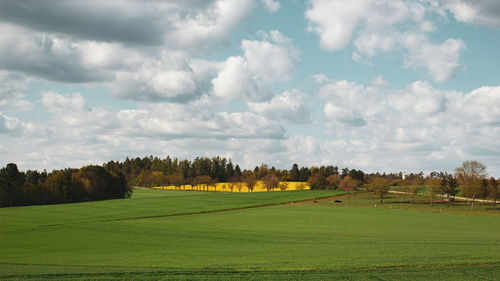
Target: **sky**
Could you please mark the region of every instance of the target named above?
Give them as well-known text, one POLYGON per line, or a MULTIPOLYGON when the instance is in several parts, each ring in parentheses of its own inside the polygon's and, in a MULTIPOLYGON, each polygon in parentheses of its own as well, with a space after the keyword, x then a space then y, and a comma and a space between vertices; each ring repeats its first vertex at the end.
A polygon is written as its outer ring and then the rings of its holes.
POLYGON ((192 159, 198 156, 220 156, 230 158, 244 168, 252 168, 263 163, 280 168, 290 168, 294 162, 302 166, 334 165, 372 172, 452 171, 464 161, 476 160, 486 164, 490 175, 500 177, 500 0, 241 0, 99 1, 27 0, 23 1, 0 1, 0 166, 13 162, 21 169, 51 170, 152 155, 192 159))

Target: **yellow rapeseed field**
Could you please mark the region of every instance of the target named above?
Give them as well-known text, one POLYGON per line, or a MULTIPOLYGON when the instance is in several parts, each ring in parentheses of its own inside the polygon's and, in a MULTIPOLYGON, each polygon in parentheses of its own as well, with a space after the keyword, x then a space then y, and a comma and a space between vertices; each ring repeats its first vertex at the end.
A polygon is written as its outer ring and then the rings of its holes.
MULTIPOLYGON (((232 184, 228 182, 222 182, 211 185, 198 185, 194 186, 190 185, 183 185, 179 187, 171 186, 154 186, 153 188, 157 189, 168 190, 187 190, 200 191, 233 192, 250 192, 246 184, 242 182, 232 184)), ((274 189, 274 191, 289 190, 306 190, 310 189, 306 182, 280 182, 279 188, 274 189)), ((261 181, 257 181, 255 186, 253 192, 263 192, 267 191, 264 185, 261 181)))

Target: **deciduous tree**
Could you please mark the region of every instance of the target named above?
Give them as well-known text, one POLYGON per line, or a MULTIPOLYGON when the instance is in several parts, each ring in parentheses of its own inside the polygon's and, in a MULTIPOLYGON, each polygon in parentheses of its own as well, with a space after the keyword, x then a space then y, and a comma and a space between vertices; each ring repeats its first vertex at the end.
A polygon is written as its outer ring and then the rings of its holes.
POLYGON ((270 191, 276 188, 278 188, 279 182, 279 180, 277 176, 273 173, 269 173, 261 179, 267 191, 270 191))
POLYGON ((439 187, 441 183, 441 181, 439 178, 433 177, 429 177, 425 182, 426 185, 428 189, 430 196, 430 201, 431 207, 433 204, 433 199, 435 194, 439 187))
POLYGON ((253 192, 254 189, 257 181, 254 172, 253 172, 249 170, 245 170, 243 173, 243 180, 246 184, 250 192, 253 192))
POLYGON ((379 177, 376 177, 370 182, 369 187, 370 185, 369 190, 371 190, 375 195, 379 197, 380 201, 380 203, 383 203, 383 196, 388 193, 389 189, 390 183, 387 179, 379 177))
POLYGON ((487 184, 488 192, 488 196, 493 202, 493 208, 495 208, 497 199, 500 192, 500 186, 497 180, 493 177, 492 177, 488 180, 487 184))
POLYGON ((487 186, 485 185, 483 180, 487 177, 487 170, 485 165, 479 162, 475 161, 464 161, 461 166, 455 169, 455 173, 458 181, 460 185, 463 196, 471 198, 471 209, 473 209, 476 198, 480 197, 485 195, 487 191, 487 186))

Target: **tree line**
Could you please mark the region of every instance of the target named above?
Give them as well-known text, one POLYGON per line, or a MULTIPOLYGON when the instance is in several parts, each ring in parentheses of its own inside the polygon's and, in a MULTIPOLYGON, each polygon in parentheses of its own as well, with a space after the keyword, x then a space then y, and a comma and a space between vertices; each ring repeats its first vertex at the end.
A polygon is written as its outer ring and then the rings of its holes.
MULTIPOLYGON (((266 182, 273 186, 280 182, 305 182, 310 180, 313 175, 319 182, 311 182, 311 189, 325 189, 343 187, 350 189, 357 187, 359 182, 365 183, 365 174, 360 170, 344 168, 340 170, 337 166, 330 165, 317 167, 300 167, 296 164, 292 165, 291 169, 277 169, 264 164, 257 166, 253 169, 243 170, 237 164, 233 164, 231 160, 221 157, 197 157, 193 161, 167 157, 163 159, 151 156, 142 158, 127 158, 123 161, 109 161, 103 165, 107 170, 123 173, 131 185, 148 187, 174 185, 172 186, 191 185, 211 185, 216 182, 251 182, 252 180, 266 182), (322 180, 334 175, 341 179, 348 178, 341 184, 331 186, 322 180)), ((394 178, 398 175, 389 174, 394 178)), ((277 186, 269 188, 280 188, 277 186)))
POLYGON ((353 190, 364 188, 379 198, 381 202, 392 186, 399 186, 409 198, 409 203, 414 203, 419 189, 425 185, 430 196, 432 205, 435 194, 445 195, 448 201, 453 201, 455 195, 460 191, 462 195, 473 199, 482 198, 489 198, 496 202, 499 191, 498 181, 492 177, 487 179, 486 166, 476 161, 466 161, 451 174, 440 172, 432 172, 427 176, 422 172, 406 175, 402 173, 365 173, 361 170, 345 168, 340 169, 336 166, 330 165, 315 167, 299 167, 297 163, 292 165, 291 169, 279 169, 263 164, 252 169, 243 170, 229 159, 222 157, 197 157, 193 161, 167 157, 162 159, 157 157, 150 156, 142 158, 127 158, 123 161, 110 161, 100 166, 88 166, 78 169, 56 170, 50 173, 34 171, 20 172, 15 164, 9 164, 0 171, 0 206, 9 206, 77 202, 130 197, 132 190, 129 186, 174 186, 180 188, 189 184, 198 190, 215 191, 217 182, 227 182, 228 191, 241 190, 243 182, 252 192, 258 180, 262 182, 265 188, 269 191, 277 189, 286 190, 289 182, 306 182, 311 189, 330 189, 353 190))
POLYGON ((29 170, 25 172, 19 171, 16 164, 11 163, 0 169, 0 207, 65 203, 102 200, 109 199, 126 198, 130 197, 132 191, 125 177, 122 173, 106 169, 100 166, 86 166, 79 169, 73 169, 55 170, 49 173, 45 171, 41 172, 34 170, 29 170))
POLYGON ((385 178, 376 176, 365 185, 368 191, 375 195, 379 198, 381 203, 383 202, 383 196, 388 193, 390 186, 400 186, 405 195, 408 195, 410 204, 415 204, 415 198, 419 189, 425 186, 427 189, 427 193, 430 197, 430 204, 433 206, 435 195, 444 195, 446 201, 453 202, 456 195, 460 192, 460 195, 466 198, 470 198, 471 208, 473 210, 476 199, 487 199, 491 200, 494 208, 496 207, 496 203, 500 192, 500 186, 499 181, 493 177, 488 177, 486 166, 478 161, 464 161, 462 165, 456 168, 454 174, 450 174, 441 172, 432 172, 424 178, 423 173, 413 174, 406 178, 395 179, 391 182, 385 178))

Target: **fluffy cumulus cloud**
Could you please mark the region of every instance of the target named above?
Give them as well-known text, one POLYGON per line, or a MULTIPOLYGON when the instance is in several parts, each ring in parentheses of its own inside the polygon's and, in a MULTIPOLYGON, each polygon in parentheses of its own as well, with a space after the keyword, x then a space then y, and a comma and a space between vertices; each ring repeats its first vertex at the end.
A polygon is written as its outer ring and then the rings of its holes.
POLYGON ((267 155, 274 149, 284 150, 281 143, 285 138, 285 129, 280 123, 251 112, 231 112, 216 110, 225 105, 212 100, 207 96, 187 104, 169 103, 144 104, 134 109, 111 110, 90 106, 80 93, 62 94, 55 92, 43 92, 41 98, 41 104, 48 115, 48 120, 31 123, 24 123, 17 119, 0 113, 0 132, 3 136, 3 144, 10 141, 18 143, 12 145, 12 150, 2 152, 6 159, 14 159, 22 151, 25 156, 19 164, 32 168, 57 168, 62 164, 78 166, 85 164, 136 155, 162 155, 166 152, 179 157, 193 157, 206 154, 208 150, 223 156, 232 150, 227 147, 246 148, 234 157, 252 164, 258 160, 245 155, 251 149, 265 154, 262 150, 267 149, 267 155))
POLYGON ((297 124, 308 124, 312 122, 311 115, 306 105, 307 96, 299 91, 295 89, 294 90, 286 91, 279 95, 273 97, 270 101, 254 103, 248 103, 248 106, 251 110, 260 114, 271 120, 276 120, 284 122, 289 122, 297 124))
MULTIPOLYGON (((186 102, 198 98, 211 87, 210 81, 216 76, 215 64, 208 61, 193 59, 192 56, 212 54, 216 50, 230 43, 230 36, 250 14, 258 2, 254 0, 217 0, 200 2, 194 1, 141 2, 133 0, 107 1, 54 1, 49 5, 43 1, 28 1, 28 3, 4 2, 0 3, 0 70, 19 73, 25 76, 66 83, 103 83, 109 86, 116 97, 144 101, 163 101, 186 102)), ((265 3, 274 10, 279 3, 270 1, 265 3)))
POLYGON ((242 40, 241 44, 241 48, 244 52, 243 56, 233 56, 228 58, 224 63, 216 78, 212 79, 213 89, 213 94, 219 98, 228 99, 259 100, 268 98, 270 94, 266 87, 269 83, 287 81, 291 78, 295 71, 294 63, 298 60, 298 51, 294 48, 290 39, 278 31, 274 30, 267 33, 261 33, 263 40, 242 40))
POLYGON ((367 0, 345 1, 334 1, 312 0, 310 8, 306 11, 305 15, 309 22, 308 30, 319 35, 321 48, 330 51, 338 51, 346 48, 352 40, 355 50, 352 54, 352 60, 370 63, 370 59, 376 55, 398 51, 404 51, 405 62, 403 67, 424 68, 431 79, 438 83, 447 81, 452 78, 455 72, 461 66, 459 62, 460 56, 465 49, 465 43, 459 39, 448 39, 441 43, 432 42, 430 34, 436 30, 435 25, 427 18, 434 14, 442 15, 443 11, 436 2, 428 1, 381 1, 367 0))
MULTIPOLYGON (((50 81, 69 83, 101 83, 109 86, 114 96, 119 98, 153 102, 164 101, 184 103, 200 98, 204 94, 212 92, 219 97, 232 98, 238 95, 236 89, 245 86, 242 95, 254 99, 268 98, 271 93, 265 88, 268 83, 289 80, 294 70, 293 63, 297 56, 296 51, 291 46, 291 40, 277 31, 262 34, 263 40, 241 40, 241 46, 244 56, 231 57, 222 62, 192 58, 209 55, 230 43, 230 36, 251 13, 259 2, 255 0, 214 0, 201 3, 194 1, 143 2, 132 0, 123 0, 110 2, 94 1, 54 1, 50 6, 42 1, 29 1, 25 3, 6 2, 0 4, 0 69, 50 81)), ((263 1, 262 4, 274 13, 281 5, 276 1, 263 1)))
MULTIPOLYGON (((425 81, 416 81, 401 89, 395 89, 384 83, 377 82, 367 86, 358 84, 354 82, 326 80, 318 93, 325 101, 324 111, 326 122, 325 133, 330 135, 332 140, 322 145, 325 150, 344 160, 352 152, 351 164, 363 167, 389 167, 395 163, 403 167, 417 167, 424 162, 429 166, 426 170, 436 169, 440 166, 452 167, 464 159, 480 157, 490 163, 493 158, 500 154, 498 137, 500 133, 498 123, 500 119, 497 108, 499 87, 482 87, 467 93, 438 90, 425 81)), ((491 170, 499 169, 496 165, 491 170)))
POLYGON ((53 92, 45 92, 42 97, 42 103, 48 111, 53 113, 54 118, 52 122, 56 122, 53 127, 61 133, 82 132, 86 129, 93 130, 99 128, 98 132, 88 132, 90 136, 100 132, 118 136, 139 137, 155 137, 168 139, 177 138, 228 138, 232 137, 245 138, 283 138, 284 130, 280 125, 250 112, 240 112, 236 113, 218 112, 214 110, 215 104, 206 97, 186 105, 173 103, 146 104, 137 109, 127 109, 114 112, 99 108, 90 108, 85 100, 79 93, 71 94, 60 94, 53 92))
POLYGON ((211 82, 217 70, 218 63, 211 62, 204 60, 191 59, 186 52, 165 50, 160 55, 144 57, 139 63, 132 62, 130 67, 126 67, 115 72, 116 77, 116 81, 111 83, 112 93, 117 97, 124 99, 131 99, 143 101, 170 101, 184 103, 198 98, 211 90, 211 82))
POLYGON ((454 18, 458 21, 466 23, 486 26, 491 27, 500 27, 500 3, 495 0, 441 0, 445 7, 450 10, 453 14, 454 18))
POLYGON ((434 44, 427 42, 415 42, 415 37, 407 34, 404 38, 404 43, 410 52, 405 58, 405 67, 422 67, 426 69, 429 75, 434 81, 439 83, 447 81, 454 76, 455 70, 460 67, 459 59, 461 54, 465 49, 465 43, 459 39, 448 39, 441 44, 434 44))

